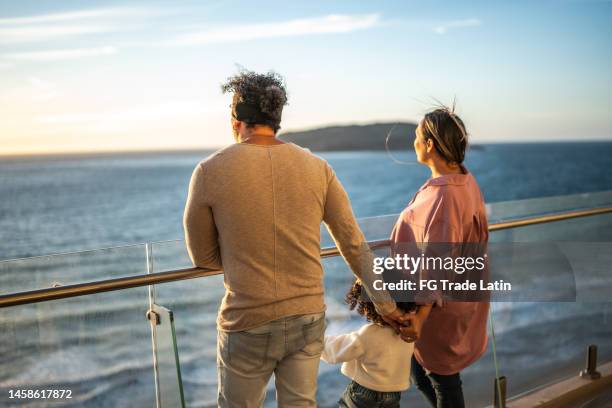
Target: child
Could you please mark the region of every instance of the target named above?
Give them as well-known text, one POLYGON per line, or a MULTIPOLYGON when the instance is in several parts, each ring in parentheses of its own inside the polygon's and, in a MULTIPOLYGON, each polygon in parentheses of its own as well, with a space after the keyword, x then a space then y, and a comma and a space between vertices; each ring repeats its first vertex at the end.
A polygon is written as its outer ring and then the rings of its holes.
MULTIPOLYGON (((370 322, 354 332, 335 336, 325 336, 325 344, 321 358, 328 363, 333 364, 342 363, 341 372, 352 380, 339 401, 340 407, 355 408, 377 407, 384 408, 399 407, 400 392, 409 388, 410 366, 414 345, 402 340, 375 310, 373 303, 369 300, 360 282, 356 280, 345 299, 351 310, 355 309, 370 322)), ((401 311, 408 312, 415 309, 415 303, 397 301, 397 292, 390 292, 396 301, 397 306, 401 311)))

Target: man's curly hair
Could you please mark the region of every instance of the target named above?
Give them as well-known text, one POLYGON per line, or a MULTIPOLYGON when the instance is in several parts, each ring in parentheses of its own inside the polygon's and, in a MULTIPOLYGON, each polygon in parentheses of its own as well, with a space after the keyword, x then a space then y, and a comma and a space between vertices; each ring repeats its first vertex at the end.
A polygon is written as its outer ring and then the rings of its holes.
MULTIPOLYGON (((345 301, 349 306, 350 310, 355 310, 368 321, 380 325, 388 325, 377 312, 373 303, 370 299, 360 281, 356 280, 345 296, 345 301)), ((405 313, 416 310, 416 304, 413 302, 402 301, 402 296, 395 291, 389 291, 390 295, 394 299, 399 310, 405 313)), ((402 275, 395 271, 385 271, 383 274, 383 280, 386 282, 398 282, 402 275)))
POLYGON ((258 73, 246 70, 242 70, 237 74, 228 78, 228 79, 221 87, 223 93, 234 93, 233 109, 237 103, 243 103, 252 106, 258 111, 262 113, 265 119, 261 120, 264 123, 245 120, 248 126, 252 126, 259 124, 270 126, 276 132, 280 129, 280 125, 283 107, 287 104, 287 93, 285 87, 284 79, 277 73, 273 71, 263 74, 258 73))

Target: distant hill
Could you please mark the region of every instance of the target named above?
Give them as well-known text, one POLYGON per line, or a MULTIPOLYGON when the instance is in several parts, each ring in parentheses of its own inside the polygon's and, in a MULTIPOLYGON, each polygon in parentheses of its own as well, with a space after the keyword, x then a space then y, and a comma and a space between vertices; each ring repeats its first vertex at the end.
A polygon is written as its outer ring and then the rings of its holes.
POLYGON ((417 125, 413 123, 402 122, 400 123, 379 123, 363 125, 331 126, 304 131, 281 133, 278 137, 285 141, 292 142, 300 146, 308 148, 313 151, 336 151, 359 150, 385 150, 385 140, 390 130, 396 125, 389 142, 389 149, 394 150, 413 149, 414 133, 417 125))

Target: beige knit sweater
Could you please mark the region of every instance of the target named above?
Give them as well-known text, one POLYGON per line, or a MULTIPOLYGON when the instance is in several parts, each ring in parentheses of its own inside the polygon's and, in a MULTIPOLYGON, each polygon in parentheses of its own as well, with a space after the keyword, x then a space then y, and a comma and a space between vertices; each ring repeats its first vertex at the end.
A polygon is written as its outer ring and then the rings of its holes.
MULTIPOLYGON (((259 145, 241 143, 232 145, 215 153, 197 165, 191 179, 184 217, 184 225, 187 248, 194 264, 199 267, 224 270, 225 295, 221 305, 217 321, 218 329, 228 331, 246 330, 283 317, 325 311, 323 273, 320 259, 320 224, 324 222, 353 272, 367 285, 378 278, 372 271, 372 256, 354 217, 347 194, 326 161, 293 144, 259 145)), ((372 293, 377 301, 377 309, 384 314, 392 312, 396 308, 387 293, 372 293)))

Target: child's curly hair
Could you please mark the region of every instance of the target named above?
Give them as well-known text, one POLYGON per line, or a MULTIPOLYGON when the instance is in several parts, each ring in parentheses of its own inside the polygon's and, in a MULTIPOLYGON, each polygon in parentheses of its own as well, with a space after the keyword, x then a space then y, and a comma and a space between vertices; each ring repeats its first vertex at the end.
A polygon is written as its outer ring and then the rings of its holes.
MULTIPOLYGON (((345 301, 349 306, 350 310, 355 310, 356 308, 357 313, 365 317, 367 321, 380 325, 388 325, 377 312, 373 303, 368 296, 360 281, 356 280, 345 297, 345 301)), ((389 291, 390 295, 396 302, 397 308, 404 312, 409 312, 416 309, 416 304, 413 302, 409 302, 401 301, 399 294, 395 291, 389 291)), ((393 282, 398 280, 398 273, 393 271, 385 271, 382 276, 385 282, 393 282)))

